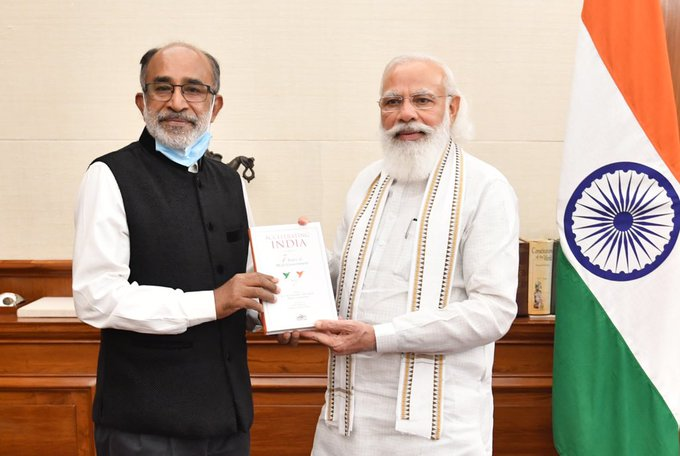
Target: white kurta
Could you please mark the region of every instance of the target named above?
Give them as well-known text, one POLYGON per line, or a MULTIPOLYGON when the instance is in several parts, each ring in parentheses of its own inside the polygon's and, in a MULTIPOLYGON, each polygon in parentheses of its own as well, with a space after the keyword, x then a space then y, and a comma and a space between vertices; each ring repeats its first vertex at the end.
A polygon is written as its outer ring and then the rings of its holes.
MULTIPOLYGON (((417 225, 413 220, 417 218, 427 182, 396 182, 391 186, 378 228, 357 310, 357 319, 374 325, 378 351, 356 354, 354 390, 354 425, 350 436, 346 437, 324 421, 325 405, 317 426, 313 452, 314 456, 341 455, 369 456, 374 455, 404 456, 427 455, 490 455, 492 446, 493 400, 490 392, 495 341, 507 332, 516 313, 515 300, 517 281, 519 221, 516 196, 506 179, 494 168, 466 154, 462 230, 449 303, 444 310, 405 313, 413 248, 417 225), (395 425, 401 352, 445 353, 443 431, 439 441, 395 432, 395 425)), ((362 171, 350 190, 344 218, 339 228, 331 261, 331 271, 336 275, 347 229, 369 182, 378 174, 381 165, 377 163, 362 171)))

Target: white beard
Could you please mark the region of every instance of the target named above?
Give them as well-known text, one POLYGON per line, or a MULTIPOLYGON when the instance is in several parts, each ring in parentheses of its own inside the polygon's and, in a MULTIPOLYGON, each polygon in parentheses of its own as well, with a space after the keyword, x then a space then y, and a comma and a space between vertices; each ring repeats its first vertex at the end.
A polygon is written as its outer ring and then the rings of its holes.
POLYGON ((381 129, 384 158, 383 163, 383 170, 397 181, 421 181, 427 179, 435 166, 450 138, 450 117, 446 114, 441 124, 434 128, 418 122, 399 123, 389 130, 381 129), (403 130, 420 131, 425 132, 425 137, 415 141, 404 141, 396 139, 396 135, 403 130))
POLYGON ((162 113, 150 111, 145 104, 143 115, 146 126, 150 134, 160 143, 172 149, 179 151, 183 151, 190 146, 202 135, 208 130, 211 112, 209 111, 202 117, 196 117, 189 114, 172 112, 168 113, 162 113), (191 122, 194 127, 185 132, 182 128, 165 127, 160 121, 173 117, 180 118, 191 122))

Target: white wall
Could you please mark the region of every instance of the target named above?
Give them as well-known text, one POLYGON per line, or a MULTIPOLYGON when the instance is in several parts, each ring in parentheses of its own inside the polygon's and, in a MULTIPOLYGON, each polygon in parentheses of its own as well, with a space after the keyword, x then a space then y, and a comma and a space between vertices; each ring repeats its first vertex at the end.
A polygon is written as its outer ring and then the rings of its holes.
POLYGON ((477 135, 467 150, 501 169, 519 194, 523 238, 555 236, 555 202, 581 0, 436 0, 419 2, 399 0, 305 0, 282 2, 270 0, 118 1, 88 0, 29 0, 0 3, 0 160, 0 259, 71 259, 73 205, 80 179, 90 160, 135 140, 144 125, 133 101, 138 88, 138 60, 147 49, 179 39, 209 50, 221 62, 225 106, 213 126, 212 149, 229 159, 237 155, 255 156, 256 179, 247 185, 257 224, 292 223, 302 213, 323 224, 328 244, 332 242, 346 189, 359 169, 379 157, 377 92, 382 69, 391 57, 406 52, 423 52, 439 56, 451 66, 470 104, 477 135))

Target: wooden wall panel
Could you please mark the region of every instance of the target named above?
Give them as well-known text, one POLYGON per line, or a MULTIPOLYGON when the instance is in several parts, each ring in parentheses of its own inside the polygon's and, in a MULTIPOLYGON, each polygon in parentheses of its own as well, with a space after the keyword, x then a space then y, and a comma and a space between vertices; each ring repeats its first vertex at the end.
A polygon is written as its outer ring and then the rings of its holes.
MULTIPOLYGON (((38 454, 93 455, 91 404, 94 392, 99 336, 99 331, 74 319, 53 318, 37 319, 17 319, 16 315, 3 313, 0 319, 0 455, 31 456, 38 454), (26 429, 33 438, 25 438, 18 431, 19 426, 26 429)), ((271 337, 251 333, 248 338, 249 356, 255 413, 255 421, 252 432, 252 456, 293 456, 309 454, 326 384, 327 348, 305 340, 297 347, 281 346, 271 337)), ((551 408, 553 320, 517 319, 507 335, 497 343, 493 382, 495 404, 494 455, 554 455, 551 427, 551 408)), ((0 290, 8 283, 19 284, 21 289, 14 290, 32 299, 70 290, 70 262, 0 262, 0 290)))
POLYGON ((510 330, 496 345, 493 380, 494 408, 494 455, 537 455, 546 456, 556 454, 552 438, 552 411, 551 404, 554 319, 542 317, 538 319, 523 318, 518 319, 510 330))
POLYGON ((17 456, 44 455, 63 456, 61 455, 85 456, 94 454, 93 429, 91 418, 91 403, 93 398, 95 382, 93 377, 62 377, 52 378, 30 377, 0 377, 0 454, 17 456))
POLYGON ((276 378, 253 378, 253 383, 255 423, 251 432, 252 455, 273 455, 288 456, 309 455, 312 446, 315 427, 323 404, 326 381, 325 377, 314 377, 305 379, 290 377, 276 378))
POLYGON ((326 376, 328 351, 325 347, 309 341, 301 341, 297 347, 282 346, 278 344, 276 338, 265 336, 261 334, 250 334, 248 340, 248 351, 249 367, 252 375, 268 375, 272 376, 283 375, 326 376))
POLYGON ((27 261, 21 260, 0 260, 0 292, 16 292, 28 301, 32 301, 45 296, 72 296, 71 279, 71 260, 63 260, 27 261))
POLYGON ((0 375, 36 375, 45 376, 56 375, 79 376, 96 376, 96 362, 99 346, 98 342, 73 344, 69 343, 46 343, 38 341, 13 343, 0 340, 0 357, 3 361, 0 365, 0 375))
POLYGON ((543 319, 534 319, 524 318, 521 325, 513 325, 512 329, 496 345, 494 368, 494 378, 511 377, 527 377, 552 378, 553 344, 553 331, 554 319, 549 318, 543 319))
POLYGON ((498 456, 537 455, 543 456, 556 455, 552 439, 551 393, 552 383, 551 379, 540 379, 525 378, 512 381, 494 381, 494 455, 498 456))
MULTIPOLYGON (((29 451, 33 454, 45 454, 78 455, 77 429, 75 409, 73 405, 21 405, 1 404, 0 411, 0 422, 3 430, 0 445, 0 454, 16 454, 29 451)), ((8 400, 5 394, 0 394, 0 398, 4 401, 8 400)))

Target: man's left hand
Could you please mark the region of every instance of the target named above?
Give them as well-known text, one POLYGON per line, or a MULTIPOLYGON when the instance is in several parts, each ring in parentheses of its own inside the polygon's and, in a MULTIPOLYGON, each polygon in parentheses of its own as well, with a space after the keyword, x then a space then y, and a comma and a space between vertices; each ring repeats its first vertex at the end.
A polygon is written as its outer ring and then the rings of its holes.
POLYGON ((289 345, 294 347, 298 345, 300 335, 299 331, 293 331, 291 332, 286 332, 278 334, 277 337, 278 343, 284 345, 289 345))
POLYGON ((376 348, 375 333, 372 325, 360 321, 350 320, 321 320, 315 323, 315 330, 302 331, 299 336, 314 340, 330 348, 335 354, 342 355, 346 355, 368 351, 374 351, 376 348))

